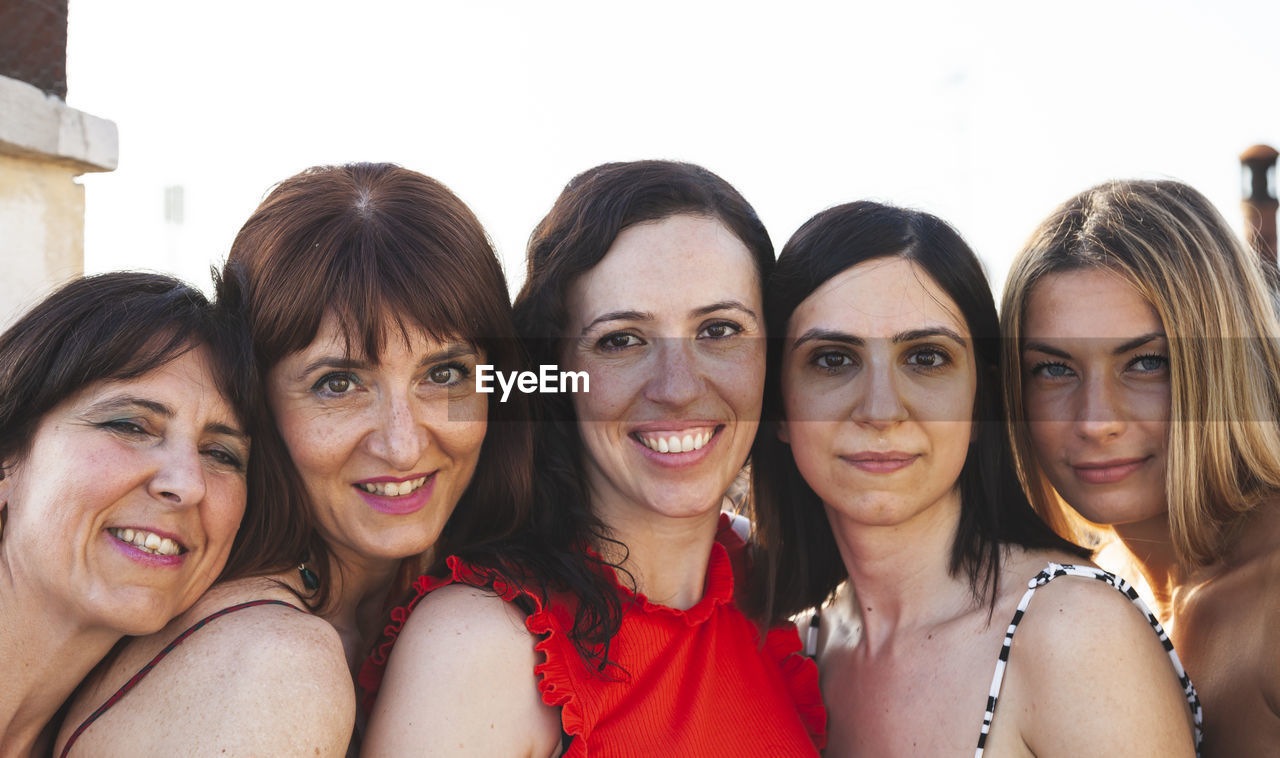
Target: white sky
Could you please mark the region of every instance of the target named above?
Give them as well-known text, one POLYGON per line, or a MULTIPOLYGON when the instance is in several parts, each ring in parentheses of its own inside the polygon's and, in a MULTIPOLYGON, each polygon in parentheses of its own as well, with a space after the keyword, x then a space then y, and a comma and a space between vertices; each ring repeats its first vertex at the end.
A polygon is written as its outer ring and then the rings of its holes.
POLYGON ((1256 142, 1280 143, 1280 3, 1271 0, 1019 2, 773 3, 645 2, 642 11, 620 3, 444 2, 241 0, 194 4, 162 0, 70 0, 68 104, 119 124, 120 169, 87 177, 86 269, 145 268, 171 271, 207 288, 209 266, 221 262, 237 230, 272 184, 312 164, 386 159, 432 175, 456 191, 485 223, 517 288, 527 236, 569 177, 602 161, 658 157, 701 163, 736 185, 760 213, 778 249, 810 215, 839 202, 868 198, 923 208, 954 223, 983 258, 998 291, 1011 256, 1042 217, 1068 196, 1108 178, 1169 176, 1202 189, 1239 230, 1240 151, 1256 142), (164 186, 185 187, 185 223, 165 224, 164 186))

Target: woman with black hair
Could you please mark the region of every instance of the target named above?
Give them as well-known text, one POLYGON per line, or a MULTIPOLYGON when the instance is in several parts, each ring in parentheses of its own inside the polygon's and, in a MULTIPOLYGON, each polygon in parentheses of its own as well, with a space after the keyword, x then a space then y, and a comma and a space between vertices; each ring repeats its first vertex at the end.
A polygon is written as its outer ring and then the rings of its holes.
POLYGON ((799 655, 799 639, 792 624, 770 628, 738 607, 734 587, 752 580, 746 545, 720 511, 725 494, 742 468, 758 428, 765 356, 762 284, 773 264, 772 244, 753 210, 728 183, 699 166, 661 161, 603 164, 573 179, 531 237, 527 281, 515 304, 516 321, 534 365, 553 365, 589 376, 589 391, 540 395, 535 427, 535 496, 531 528, 523 542, 451 562, 450 576, 420 581, 418 597, 397 618, 409 617, 398 637, 370 724, 365 755, 408 755, 449 751, 488 756, 813 755, 823 742, 824 720, 813 663, 799 655))
POLYGON ((777 516, 759 513, 761 540, 769 554, 773 580, 756 600, 767 616, 784 617, 825 604, 814 644, 831 721, 827 755, 959 755, 1058 756, 1099 755, 1192 756, 1194 693, 1157 622, 1134 610, 1142 605, 1122 581, 1084 562, 1088 554, 1055 535, 1032 511, 1019 485, 1001 418, 998 317, 978 260, 954 230, 931 215, 867 202, 835 207, 812 218, 787 242, 770 282, 765 314, 773 336, 765 414, 777 427, 761 434, 753 453, 758 500, 789 503, 777 516))
MULTIPOLYGON (((246 508, 246 479, 256 386, 247 335, 235 315, 210 304, 199 291, 166 275, 118 272, 76 279, 45 298, 0 336, 0 657, 4 662, 4 683, 0 690, 0 756, 49 755, 57 725, 55 715, 76 686, 125 635, 147 635, 160 629, 198 600, 224 568, 246 508)), ((249 518, 260 515, 261 505, 249 503, 249 518)))

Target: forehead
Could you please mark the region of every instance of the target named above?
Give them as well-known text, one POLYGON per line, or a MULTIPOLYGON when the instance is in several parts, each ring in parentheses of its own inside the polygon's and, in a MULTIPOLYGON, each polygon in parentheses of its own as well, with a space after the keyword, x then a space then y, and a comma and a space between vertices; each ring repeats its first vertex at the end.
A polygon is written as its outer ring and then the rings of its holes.
POLYGON ((213 373, 211 359, 207 348, 199 346, 186 351, 174 359, 135 378, 99 381, 88 386, 67 401, 72 408, 82 408, 108 401, 114 396, 125 396, 158 403, 166 406, 176 414, 191 413, 207 417, 212 421, 229 424, 236 415, 213 373))
POLYGON ((576 280, 569 288, 568 306, 575 319, 587 318, 587 312, 614 310, 660 311, 667 308, 684 309, 714 302, 733 300, 749 303, 760 300, 760 284, 753 256, 743 242, 718 220, 701 216, 677 215, 657 221, 636 224, 622 231, 599 263, 576 280))
POLYGON ((1023 322, 1023 338, 1122 339, 1163 331, 1160 319, 1154 308, 1130 283, 1114 272, 1104 269, 1083 269, 1046 275, 1033 286, 1028 295, 1023 322))
MULTIPOLYGON (((315 337, 309 345, 285 359, 322 355, 333 355, 360 358, 364 357, 363 333, 359 331, 363 325, 351 324, 344 330, 342 321, 334 311, 328 309, 322 318, 315 337)), ((412 353, 432 352, 446 345, 471 341, 466 339, 439 341, 424 328, 411 319, 399 319, 391 315, 384 315, 381 320, 383 340, 379 360, 386 361, 389 355, 406 351, 412 353)))
POLYGON ((793 337, 810 328, 820 326, 848 332, 860 337, 887 338, 904 331, 930 325, 947 327, 961 335, 968 335, 968 328, 957 306, 923 269, 905 258, 891 257, 870 260, 844 270, 829 279, 811 293, 794 311, 789 323, 788 334, 793 337))

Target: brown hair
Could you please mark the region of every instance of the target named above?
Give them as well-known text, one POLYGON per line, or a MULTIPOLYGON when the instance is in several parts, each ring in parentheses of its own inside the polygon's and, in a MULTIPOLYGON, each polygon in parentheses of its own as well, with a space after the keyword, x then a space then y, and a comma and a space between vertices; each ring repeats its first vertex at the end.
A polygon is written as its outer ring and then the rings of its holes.
POLYGON ((0 466, 11 464, 27 452, 40 422, 54 407, 97 381, 134 379, 165 365, 196 347, 206 348, 215 384, 247 431, 259 391, 242 322, 235 312, 212 306, 198 290, 168 275, 136 272, 114 272, 75 279, 43 299, 0 336, 0 466))
POLYGON ((1020 350, 1027 302, 1032 288, 1047 275, 1086 268, 1108 269, 1126 280, 1156 309, 1170 345, 1171 417, 1166 489, 1174 548, 1186 564, 1207 563, 1219 555, 1225 529, 1256 504, 1280 490, 1280 325, 1276 314, 1274 269, 1263 269, 1257 256, 1243 246, 1205 196, 1183 183, 1166 181, 1119 181, 1096 186, 1068 200, 1042 222, 1010 268, 1001 311, 1009 423, 1019 474, 1034 506, 1059 533, 1072 538, 1087 529, 1087 523, 1064 503, 1038 465, 1025 421, 1020 350))
MULTIPOLYGON (((283 358, 311 344, 326 313, 333 312, 350 345, 357 344, 369 360, 376 361, 386 339, 419 327, 436 340, 462 339, 475 345, 500 372, 519 370, 524 364, 515 335, 504 275, 488 238, 477 218, 457 196, 431 177, 391 164, 357 164, 309 168, 277 185, 240 230, 229 253, 227 279, 242 287, 256 359, 263 376, 283 358)), ((437 543, 437 561, 464 545, 505 537, 528 518, 530 435, 522 396, 498 404, 493 395, 489 402, 489 425, 475 474, 437 543)), ((264 455, 253 457, 265 466, 251 466, 250 485, 271 493, 275 506, 258 538, 236 543, 225 578, 275 572, 309 558, 323 567, 328 550, 310 523, 304 488, 277 432, 273 432, 264 455)), ((318 608, 326 602, 327 583, 313 601, 318 608)))

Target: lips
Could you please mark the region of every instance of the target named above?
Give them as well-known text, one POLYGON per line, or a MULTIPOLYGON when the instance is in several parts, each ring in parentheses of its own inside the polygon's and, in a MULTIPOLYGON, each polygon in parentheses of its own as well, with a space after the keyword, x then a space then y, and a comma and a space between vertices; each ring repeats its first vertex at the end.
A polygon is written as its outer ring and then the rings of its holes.
POLYGON ((172 567, 181 565, 189 549, 174 535, 137 526, 109 527, 105 530, 118 550, 134 562, 153 567, 172 567))
POLYGON ((896 472, 908 467, 918 459, 920 455, 896 451, 881 452, 869 451, 862 451, 849 455, 841 455, 841 459, 858 469, 867 473, 876 474, 887 474, 896 472))
POLYGON ((390 515, 402 515, 418 511, 429 502, 433 491, 437 472, 418 473, 403 477, 376 477, 356 482, 352 485, 365 502, 376 511, 390 515))
POLYGON ((1115 459, 1105 461, 1076 463, 1070 465, 1079 480, 1089 484, 1108 484, 1120 482, 1143 466, 1151 457, 1147 457, 1115 459))
POLYGON ((725 426, 713 422, 695 421, 691 422, 659 423, 647 424, 631 431, 628 435, 648 460, 661 466, 679 468, 695 465, 707 457, 715 447, 725 426))

